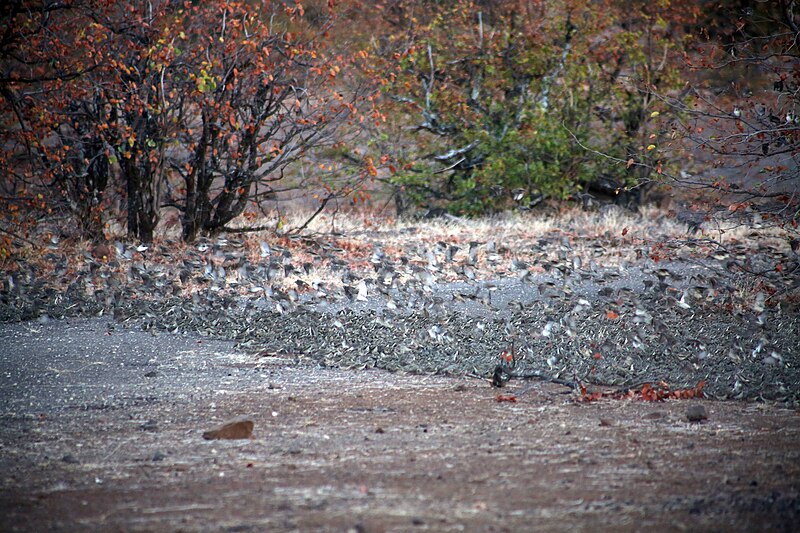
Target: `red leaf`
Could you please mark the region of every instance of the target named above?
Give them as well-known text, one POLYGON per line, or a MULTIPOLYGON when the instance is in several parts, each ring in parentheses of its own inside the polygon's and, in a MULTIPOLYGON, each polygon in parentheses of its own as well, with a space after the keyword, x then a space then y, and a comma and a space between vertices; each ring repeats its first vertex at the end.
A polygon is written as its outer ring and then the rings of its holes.
POLYGON ((504 402, 515 403, 518 401, 514 395, 505 395, 501 394, 496 396, 496 402, 500 403, 504 402))
POLYGON ((619 314, 613 310, 608 310, 606 313, 607 318, 610 320, 615 320, 619 318, 619 314))
POLYGON ((622 236, 625 236, 628 232, 628 228, 626 227, 624 228, 623 228, 622 232, 622 236))

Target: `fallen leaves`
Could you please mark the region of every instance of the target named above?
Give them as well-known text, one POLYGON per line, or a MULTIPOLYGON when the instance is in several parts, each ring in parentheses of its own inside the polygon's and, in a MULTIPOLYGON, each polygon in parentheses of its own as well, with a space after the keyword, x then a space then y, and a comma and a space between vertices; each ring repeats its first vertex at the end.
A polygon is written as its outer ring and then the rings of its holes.
POLYGON ((578 401, 586 403, 597 401, 603 399, 623 400, 625 399, 652 402, 664 401, 670 399, 678 400, 685 399, 704 398, 703 390, 706 381, 702 380, 693 388, 671 390, 667 383, 661 382, 655 385, 648 383, 643 384, 638 388, 610 391, 589 391, 584 384, 579 383, 580 397, 578 401))
POLYGON ((518 402, 515 395, 508 395, 500 394, 496 396, 495 401, 499 403, 505 403, 503 402, 514 403, 518 402))

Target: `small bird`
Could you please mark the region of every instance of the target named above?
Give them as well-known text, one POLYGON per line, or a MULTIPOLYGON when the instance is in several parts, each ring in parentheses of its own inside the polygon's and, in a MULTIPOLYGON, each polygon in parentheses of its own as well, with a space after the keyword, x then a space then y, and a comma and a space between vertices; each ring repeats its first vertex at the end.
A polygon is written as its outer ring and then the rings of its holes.
POLYGON ((478 249, 479 243, 475 241, 471 241, 469 244, 468 259, 468 264, 474 266, 477 262, 478 249))
POLYGON ((460 249, 458 246, 452 245, 446 249, 445 255, 445 259, 448 263, 452 263, 455 255, 460 249))
POLYGON ((368 299, 367 294, 367 285, 365 280, 361 280, 357 286, 357 293, 356 300, 365 302, 368 299))

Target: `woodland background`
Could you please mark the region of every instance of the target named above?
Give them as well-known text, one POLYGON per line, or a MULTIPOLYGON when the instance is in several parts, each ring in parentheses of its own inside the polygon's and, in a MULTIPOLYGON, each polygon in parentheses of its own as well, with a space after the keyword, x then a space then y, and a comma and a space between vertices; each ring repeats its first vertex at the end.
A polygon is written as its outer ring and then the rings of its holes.
POLYGON ((788 230, 797 248, 800 69, 800 20, 794 0, 636 1, 439 0, 333 1, 192 1, 18 0, 2 4, 0 42, 0 256, 6 256, 43 221, 58 223, 61 231, 102 243, 118 227, 133 241, 152 242, 160 223, 179 227, 183 241, 227 231, 303 229, 284 227, 286 211, 302 205, 314 216, 324 211, 365 206, 369 210, 480 215, 512 209, 533 210, 566 201, 590 205, 601 197, 632 207, 653 199, 702 221, 718 214, 788 230))

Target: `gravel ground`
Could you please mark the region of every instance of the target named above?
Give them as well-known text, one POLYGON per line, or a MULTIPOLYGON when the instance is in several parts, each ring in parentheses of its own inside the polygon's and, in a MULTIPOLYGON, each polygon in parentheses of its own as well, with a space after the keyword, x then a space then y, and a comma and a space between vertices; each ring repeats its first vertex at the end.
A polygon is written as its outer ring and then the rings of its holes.
POLYGON ((622 388, 662 382, 673 390, 693 387, 704 380, 706 395, 715 398, 764 399, 800 404, 800 325, 797 253, 747 242, 723 248, 699 241, 665 245, 551 232, 528 241, 517 238, 504 243, 483 234, 468 243, 446 235, 443 241, 420 240, 414 231, 375 231, 308 239, 221 239, 187 247, 167 242, 145 247, 118 242, 96 246, 52 240, 39 251, 20 255, 7 263, 0 293, 0 322, 45 321, 67 317, 112 315, 116 320, 152 331, 191 332, 222 339, 232 339, 253 352, 312 361, 324 367, 375 368, 415 373, 491 377, 503 350, 514 350, 517 373, 538 372, 554 378, 622 388))
POLYGON ((511 381, 500 392, 477 379, 414 375, 376 370, 336 370, 280 357, 258 357, 235 348, 233 342, 139 328, 138 320, 123 326, 108 317, 0 324, 0 513, 3 531, 159 532, 258 531, 368 532, 411 531, 644 531, 796 531, 800 510, 800 417, 797 410, 766 403, 691 399, 665 402, 617 401, 583 402, 560 384, 511 381), (239 440, 206 440, 207 431, 231 420, 248 421, 253 435, 239 440))

